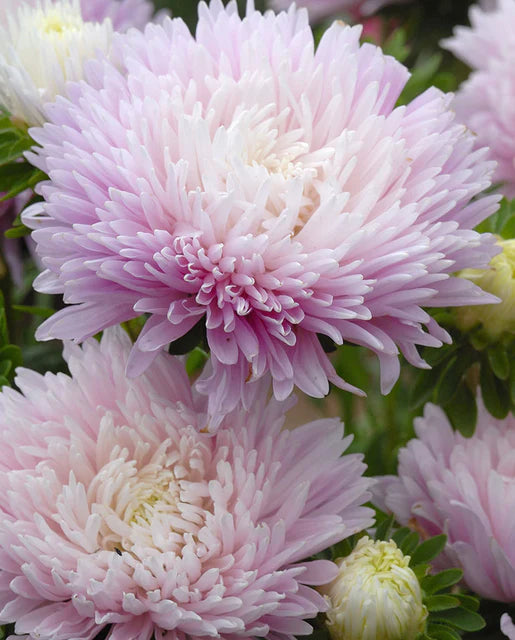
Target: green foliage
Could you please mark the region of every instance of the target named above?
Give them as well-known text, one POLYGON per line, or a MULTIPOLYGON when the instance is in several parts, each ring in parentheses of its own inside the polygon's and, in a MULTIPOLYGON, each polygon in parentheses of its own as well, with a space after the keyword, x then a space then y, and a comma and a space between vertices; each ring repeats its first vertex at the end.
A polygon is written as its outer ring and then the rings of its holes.
POLYGON ((22 354, 19 347, 10 343, 7 322, 7 318, 3 294, 0 291, 0 388, 6 385, 11 385, 13 381, 16 367, 21 366, 22 362, 22 354))
POLYGON ((34 143, 28 134, 26 128, 14 122, 6 112, 0 112, 0 192, 4 192, 0 200, 7 200, 28 189, 33 189, 37 183, 46 178, 43 173, 24 160, 23 153, 31 148, 34 143))
POLYGON ((478 385, 486 408, 495 418, 502 419, 515 408, 515 340, 509 335, 494 343, 490 343, 485 339, 480 327, 468 333, 462 333, 455 327, 447 326, 453 338, 453 344, 442 346, 439 350, 427 349, 423 350, 423 356, 433 368, 429 370, 420 370, 416 374, 409 401, 411 407, 415 409, 422 407, 427 401, 433 401, 444 409, 453 427, 467 437, 473 435, 477 419, 476 393, 475 389, 478 385))
POLYGON ((486 232, 493 233, 498 235, 505 239, 511 239, 515 237, 515 199, 511 200, 504 198, 503 199, 500 204, 498 211, 477 226, 477 230, 483 233, 486 232))

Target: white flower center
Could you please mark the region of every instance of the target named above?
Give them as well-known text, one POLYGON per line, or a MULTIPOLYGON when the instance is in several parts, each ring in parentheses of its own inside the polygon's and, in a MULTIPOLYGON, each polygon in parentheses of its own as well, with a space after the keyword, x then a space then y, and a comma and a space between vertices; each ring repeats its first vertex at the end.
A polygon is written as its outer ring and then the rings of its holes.
POLYGON ((205 509, 211 505, 201 470, 203 465, 198 465, 199 452, 193 448, 190 452, 191 458, 185 465, 178 460, 177 450, 168 440, 163 442, 146 463, 131 457, 126 449, 118 449, 112 452, 111 459, 104 464, 87 487, 87 498, 92 512, 98 519, 98 548, 120 552, 125 551, 138 554, 138 550, 152 548, 165 552, 180 553, 186 543, 198 544, 197 533, 204 524, 205 509), (190 469, 190 462, 199 468, 190 469))

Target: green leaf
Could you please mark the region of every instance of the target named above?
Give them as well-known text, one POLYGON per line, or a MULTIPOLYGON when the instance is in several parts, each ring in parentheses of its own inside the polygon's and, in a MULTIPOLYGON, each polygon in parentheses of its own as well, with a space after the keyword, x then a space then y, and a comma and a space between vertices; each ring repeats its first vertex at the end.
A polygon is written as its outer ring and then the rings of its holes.
POLYGON ((505 346, 502 344, 495 344, 487 350, 488 360, 495 376, 502 380, 507 380, 510 373, 510 364, 507 352, 505 346))
POLYGON ((391 539, 396 543, 398 547, 400 547, 405 538, 411 533, 411 530, 407 527, 403 527, 399 529, 393 534, 391 539))
POLYGON ((355 545, 355 541, 354 536, 341 541, 332 547, 331 551, 333 560, 340 558, 347 557, 353 550, 355 545))
POLYGON ((188 376, 192 376, 196 374, 201 371, 205 364, 208 358, 208 354, 204 350, 197 346, 194 350, 189 353, 186 362, 186 369, 188 376))
POLYGON ((443 625, 439 624, 428 624, 428 631, 432 639, 437 640, 461 640, 461 636, 453 629, 443 625))
POLYGON ((0 376, 1 378, 5 378, 7 379, 13 368, 12 363, 10 360, 3 360, 5 361, 0 361, 0 376))
POLYGON ((4 236, 9 239, 15 239, 28 236, 31 232, 31 229, 22 224, 12 227, 4 232, 4 236))
POLYGON ((428 574, 430 569, 430 565, 427 563, 420 563, 415 566, 411 567, 416 576, 419 581, 419 582, 428 574))
POLYGON ((12 308, 17 311, 44 318, 47 318, 51 316, 55 313, 56 310, 45 307, 34 306, 24 305, 12 305, 12 308))
POLYGON ((480 383, 483 400, 486 408, 491 415, 498 419, 504 419, 508 414, 510 407, 510 402, 509 393, 507 388, 502 381, 495 377, 487 363, 483 362, 481 366, 480 375, 480 383))
POLYGON ((401 28, 397 28, 386 41, 383 46, 383 50, 386 55, 389 55, 395 58, 400 62, 402 62, 406 59, 410 52, 410 48, 407 44, 407 35, 405 30, 401 28))
POLYGON ((479 631, 486 626, 485 620, 478 613, 462 608, 457 609, 452 609, 440 613, 432 618, 435 622, 440 621, 449 624, 458 629, 469 632, 479 631))
POLYGON ((438 383, 436 390, 436 403, 442 406, 446 405, 451 402, 456 394, 460 382, 463 376, 472 364, 477 360, 477 356, 476 352, 472 350, 458 353, 447 365, 444 369, 438 383))
POLYGON ((429 596, 424 599, 424 603, 429 611, 441 611, 459 607, 460 603, 459 599, 455 597, 443 594, 439 595, 435 595, 429 596))
POLYGON ((447 536, 444 534, 440 534, 429 539, 423 542, 416 548, 411 557, 410 566, 413 567, 419 564, 429 562, 442 552, 445 547, 447 540, 447 536))
POLYGON ((480 603, 478 598, 473 596, 462 594, 461 593, 455 595, 459 599, 462 606, 463 607, 472 611, 478 611, 480 603))
POLYGON ((400 549, 404 555, 411 555, 416 548, 419 542, 420 538, 417 532, 410 532, 404 539, 399 546, 400 549))
POLYGON ((10 386, 8 379, 3 376, 0 376, 0 389, 4 386, 10 386))
POLYGON ((9 343, 9 339, 7 325, 7 321, 5 311, 5 304, 4 297, 2 291, 0 291, 0 345, 5 345, 9 343))
POLYGON ((431 595, 437 592, 447 588, 459 582, 463 576, 463 572, 461 569, 451 568, 442 571, 436 574, 427 576, 421 581, 422 588, 427 595, 431 595))
POLYGON ((416 375, 415 384, 413 385, 408 403, 409 405, 409 409, 414 410, 430 401, 433 395, 434 391, 444 367, 446 363, 442 363, 429 370, 419 370, 416 375))
POLYGON ((23 361, 22 356, 21 350, 18 346, 14 345, 6 345, 0 349, 0 361, 8 360, 13 363, 13 367, 21 366, 23 361))
POLYGON ((466 437, 471 437, 474 433, 477 421, 477 410, 476 397, 464 379, 459 384, 453 399, 444 409, 453 428, 466 437))
POLYGON ((4 196, 0 198, 1 202, 12 198, 25 190, 34 188, 38 183, 46 178, 45 174, 28 163, 25 162, 21 163, 13 163, 0 166, 0 192, 5 192, 4 196))
POLYGON ((375 540, 385 540, 387 541, 391 539, 391 533, 394 521, 394 516, 392 513, 390 516, 386 517, 380 522, 376 525, 375 540))

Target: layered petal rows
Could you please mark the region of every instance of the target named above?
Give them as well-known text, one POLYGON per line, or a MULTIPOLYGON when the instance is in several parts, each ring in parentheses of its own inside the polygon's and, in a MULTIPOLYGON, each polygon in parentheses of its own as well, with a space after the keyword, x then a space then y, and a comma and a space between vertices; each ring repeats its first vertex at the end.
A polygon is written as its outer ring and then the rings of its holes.
POLYGON ((492 165, 484 160, 484 151, 472 151, 473 138, 463 126, 454 124, 449 97, 431 88, 405 107, 394 107, 408 76, 408 70, 374 46, 359 44, 360 29, 336 23, 326 32, 316 50, 305 10, 259 14, 249 5, 246 18, 239 18, 235 3, 201 5, 195 38, 180 19, 114 38, 116 64, 89 62, 86 82, 76 84, 48 110, 51 122, 30 132, 40 145, 30 159, 51 177, 39 188, 46 201, 35 205, 25 214, 46 269, 34 285, 43 292, 62 293, 69 306, 47 321, 37 333, 40 340, 55 337, 82 340, 104 328, 144 313, 149 317, 129 360, 128 375, 139 375, 161 350, 200 323, 205 326, 213 361, 200 387, 211 396, 209 410, 214 424, 241 399, 250 407, 256 382, 270 371, 276 398, 285 399, 295 386, 318 398, 328 393, 329 381, 355 391, 337 376, 316 335, 366 346, 378 354, 382 367, 382 390, 387 393, 397 379, 399 350, 415 366, 426 366, 417 352, 417 345, 439 346, 450 338, 421 307, 483 303, 493 300, 467 281, 451 276, 457 269, 486 266, 495 251, 493 238, 473 232, 473 227, 495 210, 496 196, 477 197, 489 184, 492 165))
POLYGON ((32 640, 91 640, 106 627, 109 640, 265 637, 283 639, 310 633, 312 627, 304 621, 327 607, 323 597, 309 585, 325 584, 336 576, 337 566, 327 560, 305 561, 311 555, 372 524, 372 511, 364 506, 371 480, 363 477, 364 465, 359 454, 340 456, 349 443, 338 420, 320 420, 289 431, 281 430, 287 405, 268 400, 265 386, 252 413, 238 409, 225 417, 215 437, 199 431, 205 409, 204 400, 195 400, 181 361, 162 353, 136 382, 123 376, 131 341, 121 329, 111 329, 99 343, 91 339, 82 348, 68 344, 64 350, 72 377, 19 370, 16 382, 22 393, 6 388, 0 397, 0 624, 16 622, 16 633, 32 640))

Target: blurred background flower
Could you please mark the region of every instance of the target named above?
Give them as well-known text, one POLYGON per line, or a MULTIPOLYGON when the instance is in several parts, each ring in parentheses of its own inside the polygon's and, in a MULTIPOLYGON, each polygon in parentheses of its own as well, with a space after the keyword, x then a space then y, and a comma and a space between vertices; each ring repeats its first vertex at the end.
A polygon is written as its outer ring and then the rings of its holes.
POLYGON ((459 26, 455 28, 453 37, 444 41, 443 45, 472 68, 472 73, 459 89, 453 105, 459 119, 467 125, 476 136, 476 147, 486 146, 490 147, 490 156, 498 162, 494 177, 496 181, 502 183, 501 188, 504 194, 510 198, 515 197, 515 75, 513 71, 513 61, 515 54, 515 2, 511 0, 499 0, 495 7, 486 9, 476 6, 470 10, 470 27, 459 26))
POLYGON ((399 453, 398 476, 384 476, 374 489, 376 502, 380 507, 392 512, 400 523, 411 527, 426 537, 444 532, 448 538, 448 545, 439 560, 439 566, 462 566, 467 586, 485 599, 515 604, 515 556, 513 542, 515 527, 515 418, 511 414, 503 421, 496 420, 487 412, 478 399, 480 413, 475 433, 472 437, 466 438, 453 430, 442 409, 430 404, 426 406, 423 417, 415 420, 416 438, 410 441, 399 453))

